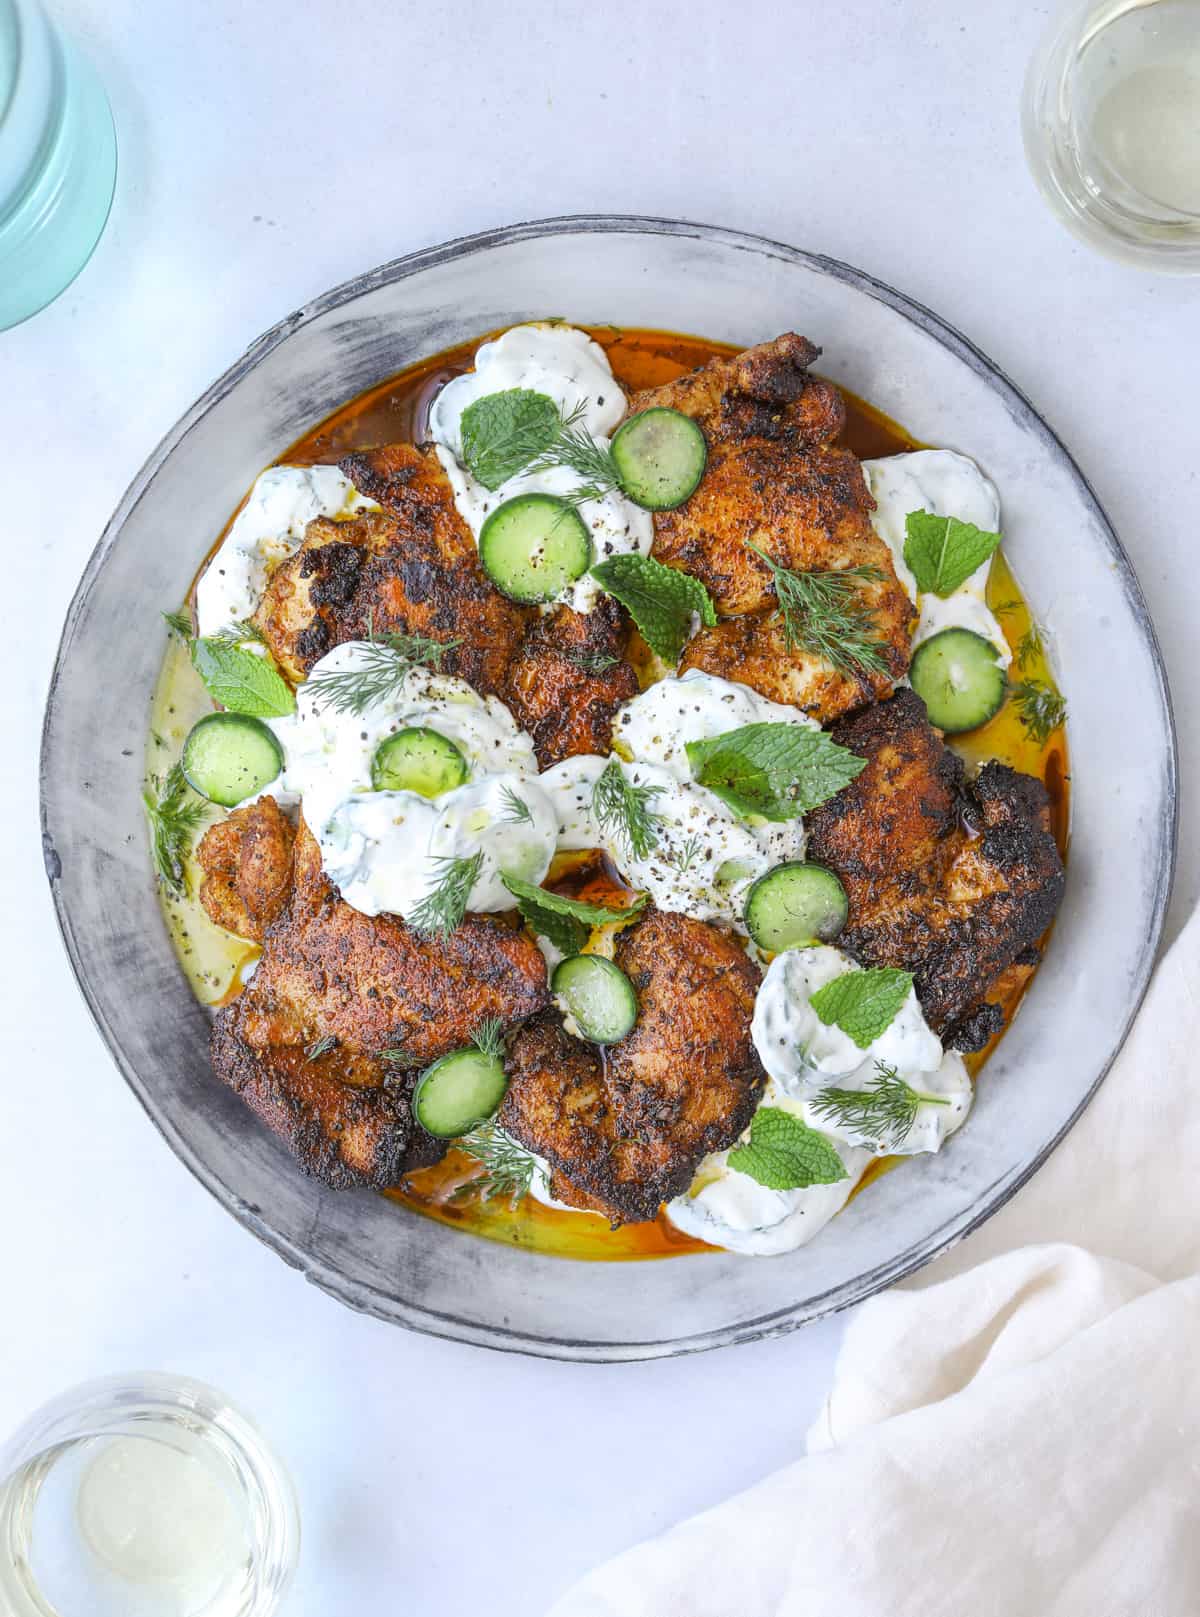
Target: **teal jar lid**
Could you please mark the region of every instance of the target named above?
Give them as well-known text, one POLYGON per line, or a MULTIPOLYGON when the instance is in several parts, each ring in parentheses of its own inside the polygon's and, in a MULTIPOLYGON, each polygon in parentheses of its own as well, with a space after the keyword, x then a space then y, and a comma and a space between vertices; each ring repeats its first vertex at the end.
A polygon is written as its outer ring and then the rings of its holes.
POLYGON ((56 31, 37 0, 0 0, 0 331, 16 324, 55 299, 86 264, 103 230, 111 206, 116 175, 116 140, 111 113, 104 92, 90 65, 56 31))

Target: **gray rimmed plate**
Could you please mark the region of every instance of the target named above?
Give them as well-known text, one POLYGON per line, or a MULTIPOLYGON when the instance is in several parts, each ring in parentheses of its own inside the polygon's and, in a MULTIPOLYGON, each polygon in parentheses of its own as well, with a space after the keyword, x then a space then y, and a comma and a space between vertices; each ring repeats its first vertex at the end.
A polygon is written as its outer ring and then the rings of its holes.
POLYGON ((1035 1171, 1082 1111, 1121 1044, 1148 981, 1167 905, 1174 856, 1176 763, 1169 697, 1151 623, 1129 562, 1077 466, 1031 405, 982 354, 930 312, 849 266, 760 238, 676 221, 597 216, 525 224, 409 255, 324 295, 271 329, 184 415, 133 481, 91 559, 67 617, 47 710, 41 765, 46 867, 69 956, 93 1016, 128 1082, 180 1159, 247 1228, 332 1295, 383 1319, 469 1342, 568 1359, 615 1360, 678 1354, 782 1332, 863 1298, 918 1268, 988 1217, 1035 1171), (457 1233, 368 1193, 332 1194, 299 1173, 289 1155, 209 1073, 206 1012, 194 1001, 172 954, 156 903, 139 802, 148 707, 163 648, 158 613, 181 598, 204 550, 259 471, 309 427, 359 391, 428 354, 495 328, 550 313, 580 322, 670 328, 745 345, 796 328, 823 346, 822 371, 871 401, 925 442, 961 449, 979 460, 1002 490, 1006 551, 1048 636, 1070 711, 1073 817, 1068 893, 1047 957, 1012 1028, 991 1060, 970 1123, 938 1157, 911 1160, 858 1197, 809 1248, 765 1261, 718 1254, 627 1266, 558 1260, 457 1233))

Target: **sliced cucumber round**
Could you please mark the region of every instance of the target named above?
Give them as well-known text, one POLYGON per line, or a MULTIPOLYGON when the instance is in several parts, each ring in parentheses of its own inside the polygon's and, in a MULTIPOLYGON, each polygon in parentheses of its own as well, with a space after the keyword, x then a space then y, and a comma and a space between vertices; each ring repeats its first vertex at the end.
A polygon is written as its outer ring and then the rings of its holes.
POLYGON ((553 993, 561 998, 585 1038, 597 1044, 612 1044, 624 1037, 634 1026, 638 1012, 637 997, 631 980, 612 962, 603 956, 580 954, 561 961, 554 971, 551 983, 553 993))
POLYGON ((825 867, 812 863, 794 861, 781 864, 762 875, 750 888, 745 905, 745 924, 754 942, 763 950, 774 953, 793 947, 829 942, 841 932, 848 915, 847 895, 838 877, 825 867))
POLYGON ((438 731, 424 727, 407 727, 386 738, 377 749, 372 760, 371 779, 375 790, 410 791, 431 799, 462 784, 468 776, 468 762, 457 745, 438 731))
POLYGON ((270 729, 256 717, 224 711, 205 716, 196 723, 185 741, 181 761, 183 772, 190 785, 209 801, 225 807, 234 807, 273 781, 283 768, 284 758, 280 744, 270 729))
POLYGON ((456 1138, 493 1115, 503 1099, 508 1083, 501 1055, 487 1053, 473 1045, 448 1054, 432 1064, 421 1076, 413 1092, 413 1110, 417 1120, 428 1133, 440 1138, 456 1138))
POLYGON ((480 559, 485 572, 500 591, 514 601, 533 605, 551 601, 589 568, 592 558, 591 536, 579 513, 564 500, 549 494, 531 493, 516 496, 497 507, 485 520, 479 536, 480 559))
POLYGON ((950 735, 981 727, 995 715, 1004 701, 1007 685, 1006 674, 999 661, 997 649, 988 640, 968 629, 948 628, 918 645, 913 655, 909 676, 912 687, 925 703, 930 723, 950 735))
POLYGON ((611 453, 616 464, 623 492, 642 508, 653 510, 672 510, 686 501, 699 485, 707 463, 707 445, 702 431, 693 420, 672 408, 652 408, 632 417, 622 425, 612 440, 611 453))

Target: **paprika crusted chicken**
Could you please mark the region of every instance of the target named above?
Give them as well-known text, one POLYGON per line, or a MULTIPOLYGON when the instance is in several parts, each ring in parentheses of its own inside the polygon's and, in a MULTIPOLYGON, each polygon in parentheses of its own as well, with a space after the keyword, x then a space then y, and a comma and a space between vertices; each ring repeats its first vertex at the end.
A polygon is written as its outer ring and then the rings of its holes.
POLYGON ((962 761, 945 746, 915 691, 906 690, 833 727, 832 738, 868 761, 856 780, 808 815, 808 857, 835 870, 847 892, 850 917, 837 943, 866 965, 899 967, 913 972, 917 994, 931 1027, 960 1048, 980 1047, 1002 1023, 999 1009, 984 1002, 1001 973, 1025 956, 1054 919, 1064 891, 1064 869, 1049 825, 1048 796, 1041 782, 995 761, 984 764, 974 781, 966 782, 962 761))
POLYGON ((679 672, 695 669, 748 684, 770 699, 794 704, 824 722, 889 693, 908 669, 912 606, 895 573, 891 553, 870 524, 873 502, 856 456, 833 442, 845 423, 845 408, 837 389, 808 371, 820 351, 806 339, 792 332, 631 398, 630 415, 655 407, 676 408, 700 424, 710 451, 700 486, 679 509, 655 513, 654 558, 703 580, 723 621, 699 631, 685 650, 679 672), (772 571, 756 549, 783 567, 801 574, 860 570, 849 599, 878 648, 872 666, 836 665, 794 636, 790 645, 777 615, 778 599, 772 571))
POLYGON ((751 1021, 760 974, 734 937, 706 923, 654 909, 618 937, 614 958, 638 992, 638 1020, 630 1033, 603 1053, 566 1033, 557 1012, 548 1012, 519 1030, 509 1049, 510 1085, 498 1119, 508 1133, 551 1164, 553 1193, 565 1202, 607 1213, 615 1223, 654 1219, 660 1204, 687 1190, 701 1157, 731 1145, 749 1122, 766 1078, 751 1039, 751 1021))
POLYGON ((547 1005, 546 966, 533 940, 498 919, 470 914, 446 939, 422 938, 394 916, 368 917, 343 902, 322 872, 318 845, 302 823, 294 848, 294 883, 288 906, 266 933, 262 958, 244 992, 216 1015, 210 1048, 215 1071, 293 1151, 305 1171, 335 1188, 397 1185, 407 1169, 440 1154, 442 1148, 413 1123, 408 1099, 416 1074, 442 1055, 469 1042, 477 1027, 494 1017, 505 1032, 547 1005))

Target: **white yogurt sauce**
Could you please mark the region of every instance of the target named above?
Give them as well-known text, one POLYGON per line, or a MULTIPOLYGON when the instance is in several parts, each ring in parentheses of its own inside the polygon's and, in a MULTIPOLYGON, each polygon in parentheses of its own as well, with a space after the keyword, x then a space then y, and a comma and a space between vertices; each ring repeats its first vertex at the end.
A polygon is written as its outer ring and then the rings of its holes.
POLYGON ((589 756, 568 759, 545 772, 539 782, 555 806, 560 849, 604 848, 630 885, 648 892, 655 906, 703 920, 741 921, 747 889, 758 876, 784 859, 802 857, 804 839, 799 820, 782 823, 743 821, 713 793, 658 764, 618 763, 630 784, 656 789, 648 807, 655 817, 656 842, 645 856, 637 856, 620 836, 597 823, 592 812, 593 786, 611 760, 589 756))
POLYGON ((484 856, 467 904, 472 911, 509 909, 513 901, 500 879, 502 872, 537 883, 543 878, 553 856, 558 821, 554 805, 539 785, 533 744, 498 698, 480 696, 465 680, 419 667, 408 670, 393 697, 357 716, 324 703, 312 683, 325 674, 354 672, 369 649, 365 642, 344 642, 320 660, 298 692, 296 714, 269 722, 285 752, 284 772, 268 791, 299 804, 321 850, 323 867, 350 904, 364 913, 409 915, 444 873, 446 858, 484 856), (371 785, 371 762, 383 739, 406 727, 428 727, 451 739, 465 755, 472 778, 431 801, 411 792, 375 792, 371 785), (526 804, 528 818, 514 816, 509 794, 526 804))
POLYGON ((971 1106, 972 1086, 961 1056, 947 1051, 928 1026, 912 991, 889 1026, 865 1051, 839 1029, 822 1023, 810 1006, 811 995, 821 986, 857 966, 835 948, 818 946, 786 951, 772 961, 757 995, 751 1035, 770 1078, 761 1104, 791 1111, 830 1141, 843 1161, 848 1177, 836 1183, 786 1191, 771 1190, 728 1164, 728 1150, 703 1159, 690 1191, 667 1205, 667 1215, 678 1228, 713 1244, 748 1255, 774 1255, 805 1244, 842 1208, 873 1156, 936 1151, 964 1121, 971 1106), (917 1091, 935 1098, 919 1107, 912 1127, 901 1143, 881 1145, 852 1127, 835 1124, 812 1109, 812 1102, 824 1086, 861 1090, 877 1080, 876 1062, 888 1063, 917 1091))
POLYGON ((641 762, 659 764, 683 782, 692 777, 686 750, 687 743, 712 738, 754 723, 791 723, 816 730, 820 726, 795 707, 770 701, 747 686, 692 669, 681 677, 667 676, 621 706, 614 720, 613 738, 641 762))
POLYGON ((768 1256, 789 1252, 809 1242, 843 1207, 872 1157, 869 1151, 833 1141, 848 1175, 837 1183, 784 1191, 772 1190, 727 1165, 728 1151, 714 1154, 703 1161, 692 1190, 668 1203, 664 1211, 673 1225, 690 1236, 743 1255, 768 1256))
POLYGON ((877 507, 871 518, 875 530, 889 547, 899 579, 914 603, 919 605, 919 620, 913 641, 914 646, 951 626, 971 630, 996 646, 1002 665, 1008 667, 1012 657, 1000 625, 985 603, 991 564, 990 558, 945 600, 929 592, 918 596, 915 579, 904 559, 905 519, 909 513, 923 509, 939 517, 955 517, 992 533, 1000 530, 1000 508, 997 488, 970 458, 949 450, 921 450, 863 462, 863 471, 877 507))
POLYGON ((890 1026, 865 1050, 840 1028, 823 1023, 811 1005, 812 994, 844 973, 862 969, 837 947, 817 946, 789 949, 777 955, 766 972, 756 998, 751 1037, 766 1070, 785 1093, 799 1097, 824 1083, 839 1083, 865 1064, 870 1072, 877 1060, 894 1066, 903 1074, 936 1070, 942 1059, 942 1044, 928 1026, 912 988, 890 1026))
POLYGON ((445 873, 445 860, 482 854, 481 864, 467 901, 467 910, 481 912, 512 909, 514 900, 501 879, 504 873, 537 885, 545 876, 554 853, 557 820, 550 801, 533 780, 510 774, 489 774, 430 800, 410 791, 370 791, 348 798, 336 810, 318 837, 324 869, 349 904, 368 916, 386 912, 408 918, 445 873), (509 813, 508 792, 519 798, 528 808, 530 818, 517 820, 509 813))
POLYGON ((360 495, 335 465, 320 465, 305 467, 278 466, 269 469, 258 477, 243 507, 196 587, 196 610, 199 635, 213 635, 229 624, 250 618, 260 605, 271 571, 298 550, 309 522, 320 516, 346 521, 363 510, 378 510, 377 503, 360 495))
MULTIPOLYGON (((586 409, 578 424, 605 447, 624 414, 627 402, 602 349, 584 333, 566 325, 539 323, 515 327, 477 350, 474 371, 446 383, 431 408, 429 431, 454 492, 457 509, 477 539, 486 517, 501 503, 527 492, 566 495, 586 481, 569 468, 553 467, 540 472, 518 474, 493 491, 478 483, 462 465, 461 417, 464 410, 482 396, 519 388, 545 394, 568 413, 583 403, 586 409)), ((595 562, 621 552, 649 553, 653 539, 652 515, 616 492, 596 501, 584 502, 579 513, 592 534, 595 562)), ((561 598, 580 612, 590 611, 603 592, 587 573, 564 592, 561 598)))

